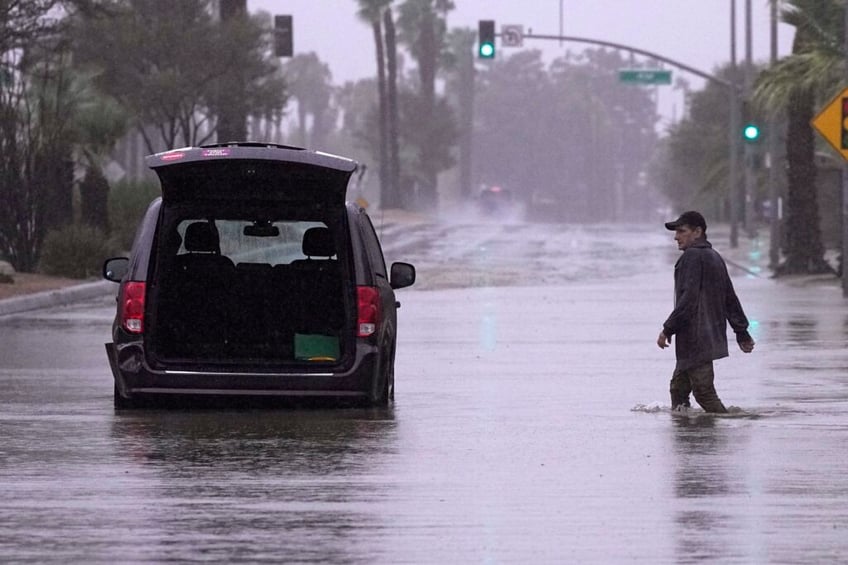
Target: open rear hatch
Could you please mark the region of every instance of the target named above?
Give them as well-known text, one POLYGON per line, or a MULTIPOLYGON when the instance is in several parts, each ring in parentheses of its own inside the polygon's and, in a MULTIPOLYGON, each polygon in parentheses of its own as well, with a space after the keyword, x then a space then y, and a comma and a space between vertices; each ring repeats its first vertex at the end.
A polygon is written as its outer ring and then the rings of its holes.
POLYGON ((159 175, 165 205, 220 200, 285 202, 293 205, 304 204, 332 207, 344 207, 348 182, 357 165, 351 160, 323 153, 281 146, 253 144, 207 146, 174 150, 149 156, 146 163, 159 175))
POLYGON ((153 278, 151 317, 147 335, 149 360, 159 368, 221 367, 222 371, 246 367, 273 370, 283 364, 321 366, 340 364, 353 346, 356 306, 350 282, 353 271, 345 207, 346 188, 356 163, 330 155, 277 146, 260 146, 239 144, 174 150, 149 157, 147 162, 160 176, 163 200, 153 278))

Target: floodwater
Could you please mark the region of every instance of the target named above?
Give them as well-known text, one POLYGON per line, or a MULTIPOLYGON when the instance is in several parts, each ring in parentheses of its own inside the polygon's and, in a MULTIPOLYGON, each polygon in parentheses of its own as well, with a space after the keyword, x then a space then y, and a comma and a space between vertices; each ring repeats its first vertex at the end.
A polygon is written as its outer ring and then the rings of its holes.
MULTIPOLYGON (((383 235, 390 260, 409 259, 419 265, 420 287, 400 292, 396 403, 390 409, 233 409, 113 411, 111 378, 102 345, 108 336, 114 298, 0 319, 0 562, 13 562, 562 563, 848 563, 848 314, 839 287, 832 281, 777 282, 733 268, 734 281, 758 343, 753 355, 736 351, 716 364, 718 392, 732 414, 671 416, 666 393, 674 355, 654 343, 672 301, 672 265, 678 253, 669 233, 640 229, 521 225, 421 225, 409 230, 388 226, 383 235)), ((762 258, 758 246, 748 243, 726 255, 755 273, 762 258)))

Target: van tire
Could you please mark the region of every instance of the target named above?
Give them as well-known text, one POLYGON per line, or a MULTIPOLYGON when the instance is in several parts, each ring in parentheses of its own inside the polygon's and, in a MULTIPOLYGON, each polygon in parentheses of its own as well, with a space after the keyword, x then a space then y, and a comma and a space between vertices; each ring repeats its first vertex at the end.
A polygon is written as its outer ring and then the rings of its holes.
POLYGON ((116 410, 132 409, 137 407, 137 403, 131 399, 126 398, 121 395, 118 389, 117 384, 114 387, 114 392, 113 403, 116 410))
POLYGON ((392 371, 393 364, 388 360, 381 368, 379 372, 375 375, 375 381, 369 404, 373 407, 387 407, 392 393, 393 378, 392 371))

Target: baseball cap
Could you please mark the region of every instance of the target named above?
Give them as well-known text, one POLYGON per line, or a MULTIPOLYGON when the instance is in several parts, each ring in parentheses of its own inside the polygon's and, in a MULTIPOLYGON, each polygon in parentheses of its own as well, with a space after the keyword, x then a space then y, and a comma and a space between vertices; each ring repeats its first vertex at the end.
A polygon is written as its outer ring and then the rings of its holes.
POLYGON ((686 225, 692 228, 699 227, 706 231, 707 227, 704 217, 698 211, 688 211, 683 213, 674 221, 665 223, 666 229, 673 231, 681 226, 686 225))

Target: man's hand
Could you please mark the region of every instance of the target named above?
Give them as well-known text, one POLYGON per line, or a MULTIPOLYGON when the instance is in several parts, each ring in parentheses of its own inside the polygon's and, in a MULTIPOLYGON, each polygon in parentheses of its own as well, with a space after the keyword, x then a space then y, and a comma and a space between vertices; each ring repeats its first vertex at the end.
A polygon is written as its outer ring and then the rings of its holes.
POLYGON ((671 338, 667 337, 663 330, 661 331, 657 339, 657 344, 659 348, 663 349, 669 346, 671 342, 671 338))
POLYGON ((739 346, 742 351, 746 353, 749 353, 753 351, 755 344, 754 339, 750 339, 740 342, 739 341, 739 346))

